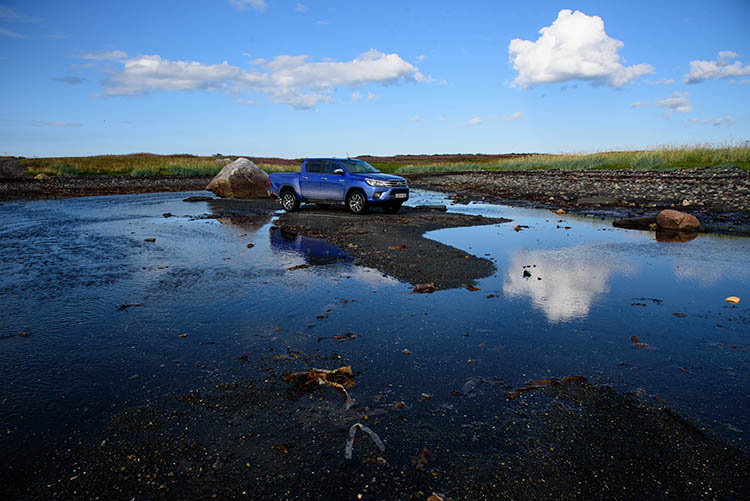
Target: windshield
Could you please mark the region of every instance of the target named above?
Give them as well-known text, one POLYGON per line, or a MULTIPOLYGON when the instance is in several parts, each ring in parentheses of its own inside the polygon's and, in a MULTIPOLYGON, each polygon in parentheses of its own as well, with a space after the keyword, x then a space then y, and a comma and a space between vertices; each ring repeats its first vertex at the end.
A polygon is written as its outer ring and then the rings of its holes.
POLYGON ((337 160, 351 173, 378 173, 380 172, 368 163, 360 160, 344 159, 346 160, 337 160))

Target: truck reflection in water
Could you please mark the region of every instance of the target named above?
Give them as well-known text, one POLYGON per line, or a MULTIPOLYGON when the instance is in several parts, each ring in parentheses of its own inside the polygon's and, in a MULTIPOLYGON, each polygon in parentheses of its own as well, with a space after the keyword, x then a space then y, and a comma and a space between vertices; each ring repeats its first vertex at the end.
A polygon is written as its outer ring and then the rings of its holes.
POLYGON ((306 263, 313 265, 325 265, 337 262, 349 262, 353 259, 344 251, 322 239, 308 237, 275 227, 271 227, 270 232, 271 248, 278 251, 292 251, 303 255, 306 263))

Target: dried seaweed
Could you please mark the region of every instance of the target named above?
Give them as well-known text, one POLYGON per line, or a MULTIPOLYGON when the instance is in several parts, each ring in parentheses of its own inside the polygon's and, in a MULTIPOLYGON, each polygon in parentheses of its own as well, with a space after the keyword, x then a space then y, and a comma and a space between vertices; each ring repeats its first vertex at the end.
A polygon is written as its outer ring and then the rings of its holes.
POLYGON ((342 392, 346 399, 345 406, 347 409, 354 405, 354 401, 346 390, 345 386, 354 386, 354 374, 350 366, 344 366, 334 370, 319 369, 314 368, 304 372, 293 373, 288 376, 284 377, 285 381, 292 383, 292 387, 287 390, 287 396, 293 399, 303 395, 308 394, 322 386, 331 387, 342 392))

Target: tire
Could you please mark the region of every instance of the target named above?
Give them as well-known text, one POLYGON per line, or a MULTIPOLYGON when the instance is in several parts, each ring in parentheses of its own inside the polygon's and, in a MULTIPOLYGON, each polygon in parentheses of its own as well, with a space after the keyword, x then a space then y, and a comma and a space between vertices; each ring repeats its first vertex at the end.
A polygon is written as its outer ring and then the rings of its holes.
POLYGON ((285 211, 290 212, 296 211, 299 207, 300 203, 299 199, 293 190, 289 189, 285 189, 281 194, 280 201, 282 207, 285 211))
POLYGON ((353 213, 357 215, 366 213, 368 209, 367 200, 363 192, 359 190, 353 190, 347 195, 346 204, 349 210, 353 213))
POLYGON ((387 205, 383 207, 383 211, 388 214, 397 214, 400 209, 402 204, 399 202, 400 203, 396 203, 389 205, 387 205))

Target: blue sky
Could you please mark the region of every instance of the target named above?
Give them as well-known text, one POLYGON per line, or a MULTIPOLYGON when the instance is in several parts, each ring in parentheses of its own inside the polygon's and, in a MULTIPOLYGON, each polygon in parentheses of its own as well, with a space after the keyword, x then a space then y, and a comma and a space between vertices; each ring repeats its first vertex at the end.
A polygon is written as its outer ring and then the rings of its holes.
POLYGON ((246 0, 158 1, 23 1, 0 1, 0 155, 61 156, 146 152, 294 157, 413 153, 586 152, 670 145, 743 142, 750 139, 750 4, 747 0, 588 2, 419 1, 395 2, 246 0))

